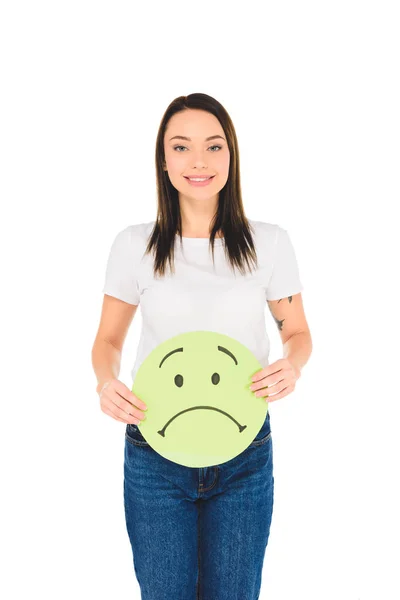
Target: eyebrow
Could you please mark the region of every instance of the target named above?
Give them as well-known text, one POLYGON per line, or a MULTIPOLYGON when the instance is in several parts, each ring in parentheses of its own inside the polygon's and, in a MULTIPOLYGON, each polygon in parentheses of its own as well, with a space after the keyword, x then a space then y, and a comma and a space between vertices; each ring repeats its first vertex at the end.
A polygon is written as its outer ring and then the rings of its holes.
MULTIPOLYGON (((225 353, 229 356, 234 360, 235 364, 239 364, 236 358, 230 351, 225 348, 221 346, 218 346, 218 350, 225 353)), ((165 355, 160 364, 159 367, 160 368, 165 360, 170 356, 177 352, 183 352, 183 347, 174 350, 165 355)))
MULTIPOLYGON (((215 139, 222 139, 225 141, 226 141, 224 137, 220 135, 215 135, 213 136, 212 136, 205 138, 205 141, 209 141, 215 139)), ((192 141, 191 138, 177 135, 178 136, 171 137, 169 141, 170 141, 174 139, 179 139, 188 141, 192 141)))

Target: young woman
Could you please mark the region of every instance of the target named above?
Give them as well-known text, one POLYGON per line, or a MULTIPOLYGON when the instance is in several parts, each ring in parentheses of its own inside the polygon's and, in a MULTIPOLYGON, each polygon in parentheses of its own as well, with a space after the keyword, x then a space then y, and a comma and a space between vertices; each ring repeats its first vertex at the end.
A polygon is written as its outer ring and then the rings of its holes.
POLYGON ((101 320, 92 353, 93 367, 97 377, 101 408, 109 416, 126 424, 124 464, 124 500, 127 530, 132 548, 134 567, 143 600, 212 600, 256 600, 260 594, 262 570, 273 511, 274 485, 270 410, 257 436, 245 451, 225 463, 204 468, 189 468, 165 459, 146 442, 137 425, 145 416, 146 404, 118 379, 122 349, 127 332, 140 303, 142 310, 142 332, 132 373, 132 381, 141 363, 154 348, 171 337, 188 331, 207 330, 229 335, 248 347, 263 366, 253 379, 253 392, 270 403, 291 393, 311 352, 311 337, 303 309, 299 273, 294 250, 287 232, 278 225, 245 218, 241 195, 238 144, 232 121, 222 105, 207 94, 192 94, 174 100, 163 115, 156 142, 156 171, 158 200, 157 219, 148 223, 130 225, 118 233, 112 245, 107 264, 101 320), (269 343, 263 314, 267 303, 278 326, 285 357, 268 366, 269 343))

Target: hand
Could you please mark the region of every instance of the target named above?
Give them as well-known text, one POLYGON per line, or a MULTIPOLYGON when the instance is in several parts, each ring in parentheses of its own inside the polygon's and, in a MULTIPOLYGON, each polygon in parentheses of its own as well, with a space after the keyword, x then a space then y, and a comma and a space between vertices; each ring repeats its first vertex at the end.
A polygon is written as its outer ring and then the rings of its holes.
POLYGON ((102 411, 116 420, 128 424, 138 424, 146 417, 142 411, 148 410, 146 404, 133 394, 124 383, 117 379, 111 379, 103 385, 99 393, 100 403, 102 411))
POLYGON ((301 374, 300 369, 294 365, 286 358, 282 358, 264 368, 256 373, 252 378, 253 384, 249 387, 252 391, 256 390, 255 396, 268 398, 267 402, 269 403, 284 397, 294 391, 296 383, 301 374))

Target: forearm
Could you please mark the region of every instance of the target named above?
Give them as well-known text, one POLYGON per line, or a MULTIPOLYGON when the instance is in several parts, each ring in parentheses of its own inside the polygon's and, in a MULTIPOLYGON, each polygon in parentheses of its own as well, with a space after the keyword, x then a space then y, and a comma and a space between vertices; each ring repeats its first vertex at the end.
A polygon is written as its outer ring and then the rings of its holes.
POLYGON ((303 366, 307 363, 312 351, 312 342, 310 332, 301 332, 291 336, 283 346, 283 357, 289 360, 289 361, 300 373, 303 366))
POLYGON ((111 379, 118 378, 120 370, 121 358, 121 352, 109 342, 100 339, 95 341, 92 350, 92 364, 97 380, 98 384, 96 388, 98 394, 105 382, 111 379))

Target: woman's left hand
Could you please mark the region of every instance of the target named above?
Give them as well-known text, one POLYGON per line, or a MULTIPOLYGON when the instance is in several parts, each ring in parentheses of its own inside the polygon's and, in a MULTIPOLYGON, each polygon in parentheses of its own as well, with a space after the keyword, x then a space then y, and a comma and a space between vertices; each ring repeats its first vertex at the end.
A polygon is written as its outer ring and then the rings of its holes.
POLYGON ((255 396, 260 397, 266 397, 268 403, 284 397, 294 391, 296 383, 301 374, 300 369, 294 365, 286 358, 282 358, 264 368, 256 373, 252 378, 253 382, 250 387, 250 390, 255 391, 255 396))

